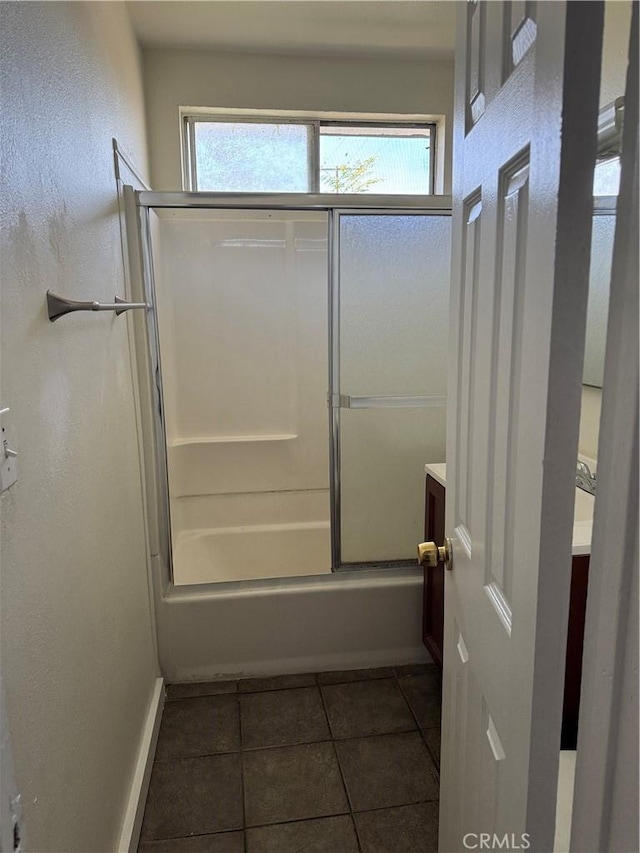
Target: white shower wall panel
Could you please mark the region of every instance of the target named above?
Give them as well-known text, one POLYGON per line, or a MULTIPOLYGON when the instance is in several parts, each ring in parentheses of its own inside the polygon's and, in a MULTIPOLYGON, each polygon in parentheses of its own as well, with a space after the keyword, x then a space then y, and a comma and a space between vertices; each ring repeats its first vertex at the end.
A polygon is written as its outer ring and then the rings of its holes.
POLYGON ((215 518, 220 527, 225 528, 237 526, 253 526, 265 524, 280 524, 284 518, 290 523, 313 522, 325 521, 329 517, 330 509, 328 489, 317 490, 266 492, 214 495, 188 496, 171 500, 171 513, 173 523, 178 530, 200 530, 208 527, 211 519, 215 518))

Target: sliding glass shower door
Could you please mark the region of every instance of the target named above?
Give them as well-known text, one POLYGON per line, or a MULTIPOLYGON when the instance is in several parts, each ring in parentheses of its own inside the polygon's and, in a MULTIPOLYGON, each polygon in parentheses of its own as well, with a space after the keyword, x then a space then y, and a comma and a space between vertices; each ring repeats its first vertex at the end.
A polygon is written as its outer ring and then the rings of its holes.
POLYGON ((335 212, 333 242, 331 409, 332 435, 333 567, 414 563, 416 543, 420 541, 424 518, 424 465, 445 460, 448 305, 450 262, 450 214, 441 210, 431 213, 344 210, 335 212))
POLYGON ((450 244, 450 199, 379 196, 198 194, 144 192, 126 197, 133 256, 139 256, 143 297, 153 308, 147 315, 148 373, 155 445, 154 498, 162 516, 153 521, 173 585, 227 583, 331 573, 332 568, 415 564, 415 543, 421 538, 424 508, 424 465, 445 460, 446 378, 450 244), (331 429, 329 442, 326 414, 327 389, 331 429))

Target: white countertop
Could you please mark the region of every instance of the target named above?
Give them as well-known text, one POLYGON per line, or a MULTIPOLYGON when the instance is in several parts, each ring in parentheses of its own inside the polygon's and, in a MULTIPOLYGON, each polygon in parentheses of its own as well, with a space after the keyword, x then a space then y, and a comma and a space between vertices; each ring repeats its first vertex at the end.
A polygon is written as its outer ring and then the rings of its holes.
MULTIPOLYGON (((590 555, 591 547, 592 523, 595 497, 582 490, 576 488, 572 548, 572 555, 590 555)), ((446 487, 446 463, 435 463, 425 465, 425 473, 431 476, 444 487, 446 487)))
POLYGON ((444 487, 446 487, 446 463, 434 463, 432 464, 425 465, 425 473, 431 476, 444 487))

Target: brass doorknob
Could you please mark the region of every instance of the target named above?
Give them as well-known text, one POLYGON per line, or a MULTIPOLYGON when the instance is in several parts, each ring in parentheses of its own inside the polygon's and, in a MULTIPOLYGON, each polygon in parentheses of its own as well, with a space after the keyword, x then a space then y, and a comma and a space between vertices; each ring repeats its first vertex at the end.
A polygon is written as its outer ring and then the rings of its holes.
POLYGON ((418 563, 429 568, 433 568, 437 566, 439 562, 443 562, 448 570, 452 570, 452 555, 451 540, 447 538, 443 546, 438 546, 433 542, 425 542, 418 545, 418 563))

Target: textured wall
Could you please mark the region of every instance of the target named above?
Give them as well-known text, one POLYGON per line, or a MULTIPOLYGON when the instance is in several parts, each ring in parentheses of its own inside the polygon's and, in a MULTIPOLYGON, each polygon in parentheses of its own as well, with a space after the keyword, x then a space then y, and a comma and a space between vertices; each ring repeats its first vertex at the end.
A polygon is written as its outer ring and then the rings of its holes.
POLYGON ((603 106, 613 101, 617 97, 624 94, 628 61, 628 48, 631 20, 631 11, 632 5, 630 0, 605 0, 605 18, 603 40, 602 73, 600 99, 600 105, 603 106))
POLYGON ((122 293, 122 272, 111 142, 113 135, 143 170, 146 164, 142 92, 138 52, 123 3, 2 3, 2 146, 4 177, 0 199, 2 219, 2 401, 13 409, 20 455, 18 483, 2 496, 2 665, 17 784, 22 794, 28 851, 115 851, 142 728, 156 672, 147 588, 145 546, 131 374, 125 319, 108 314, 68 316, 51 325, 44 310, 47 287, 71 297, 112 301, 115 291, 122 293))
POLYGON ((204 51, 149 49, 144 52, 145 89, 152 182, 155 189, 181 190, 181 167, 179 106, 197 106, 236 109, 253 109, 445 115, 443 143, 445 150, 444 192, 450 192, 451 136, 453 101, 453 61, 419 61, 353 59, 330 57, 263 55, 204 51))

